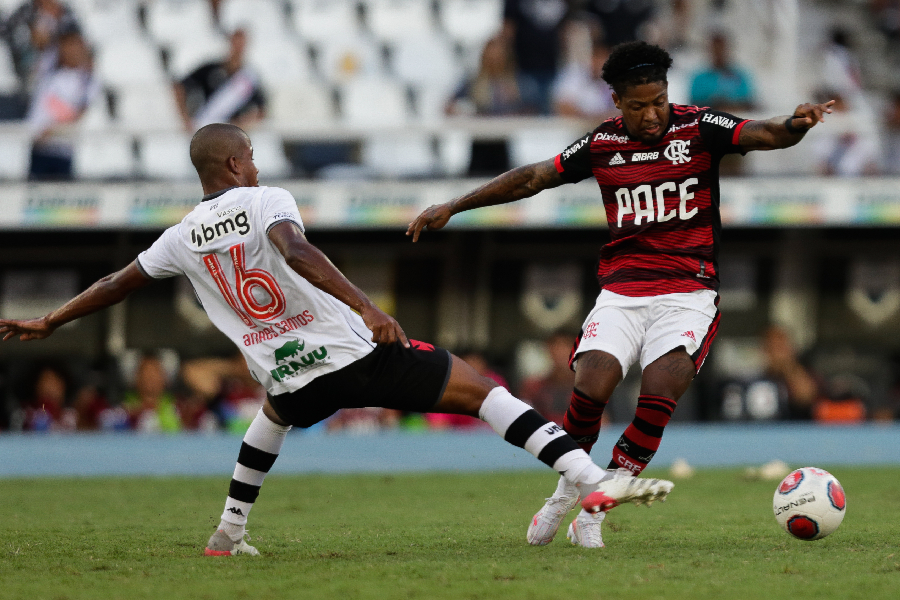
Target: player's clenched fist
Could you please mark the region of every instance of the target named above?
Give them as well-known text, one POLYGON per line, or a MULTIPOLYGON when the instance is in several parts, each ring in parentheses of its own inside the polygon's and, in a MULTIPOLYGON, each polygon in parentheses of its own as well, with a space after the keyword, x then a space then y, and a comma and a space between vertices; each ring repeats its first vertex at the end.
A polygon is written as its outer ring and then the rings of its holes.
POLYGON ((452 215, 449 203, 431 206, 421 213, 409 226, 406 235, 412 235, 415 243, 418 239, 421 231, 426 228, 433 230, 440 229, 446 225, 452 215))

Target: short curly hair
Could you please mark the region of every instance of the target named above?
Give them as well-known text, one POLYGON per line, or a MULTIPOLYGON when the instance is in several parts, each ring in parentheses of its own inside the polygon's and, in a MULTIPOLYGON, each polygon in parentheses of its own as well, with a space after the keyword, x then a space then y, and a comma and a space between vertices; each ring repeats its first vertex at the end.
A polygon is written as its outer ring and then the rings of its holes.
POLYGON ((635 41, 621 44, 614 47, 602 69, 602 77, 620 96, 629 87, 654 82, 667 83, 667 72, 674 62, 671 57, 664 48, 641 41, 635 41))

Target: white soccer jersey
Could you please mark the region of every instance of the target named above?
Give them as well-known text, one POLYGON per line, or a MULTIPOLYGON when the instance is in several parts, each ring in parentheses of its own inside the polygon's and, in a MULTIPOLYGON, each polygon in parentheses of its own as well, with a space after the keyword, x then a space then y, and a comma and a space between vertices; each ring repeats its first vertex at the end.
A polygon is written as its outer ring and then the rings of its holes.
POLYGON ((288 220, 304 228, 294 198, 284 189, 267 187, 237 187, 206 198, 178 224, 166 230, 150 248, 139 255, 137 264, 147 276, 157 279, 184 274, 190 279, 199 299, 213 323, 240 348, 254 377, 273 395, 297 390, 316 377, 335 371, 369 354, 374 348, 370 332, 359 315, 329 294, 318 289, 290 268, 266 234, 274 225, 288 220))

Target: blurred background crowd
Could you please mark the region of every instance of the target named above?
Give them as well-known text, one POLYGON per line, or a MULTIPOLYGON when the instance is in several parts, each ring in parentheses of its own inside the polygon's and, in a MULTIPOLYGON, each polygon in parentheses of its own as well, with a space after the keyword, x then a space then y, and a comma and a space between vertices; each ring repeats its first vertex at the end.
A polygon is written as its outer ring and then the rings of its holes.
MULTIPOLYGON (((671 101, 709 106, 749 118, 787 114, 798 102, 835 100, 835 114, 795 149, 722 162, 726 177, 887 178, 900 175, 900 0, 187 0, 0 0, 0 177, 9 184, 27 182, 165 182, 195 178, 186 151, 192 131, 209 122, 229 121, 249 130, 264 180, 364 183, 375 180, 421 182, 493 176, 519 164, 549 158, 616 110, 599 72, 612 46, 639 38, 664 46, 676 60, 669 77, 671 101)), ((814 229, 773 227, 736 229, 723 245, 723 328, 708 364, 680 405, 675 420, 736 422, 790 420, 842 423, 896 419, 900 406, 900 251, 892 229, 814 229)), ((597 225, 579 230, 447 233, 432 250, 414 257, 379 230, 360 232, 326 228, 317 239, 343 270, 414 335, 446 346, 552 418, 561 421, 575 377, 565 364, 581 319, 596 294, 591 265, 606 234, 597 225)), ((210 327, 184 282, 166 282, 120 310, 63 328, 52 346, 4 344, 0 352, 0 431, 136 430, 153 432, 244 430, 265 397, 242 361, 210 327)), ((0 305, 4 317, 36 316, 131 260, 159 231, 13 230, 0 247, 0 305)), ((363 409, 338 413, 322 426, 328 430, 373 431, 385 428, 478 428, 476 419, 363 409)), ((633 368, 606 411, 608 422, 631 420, 638 384, 633 368)))

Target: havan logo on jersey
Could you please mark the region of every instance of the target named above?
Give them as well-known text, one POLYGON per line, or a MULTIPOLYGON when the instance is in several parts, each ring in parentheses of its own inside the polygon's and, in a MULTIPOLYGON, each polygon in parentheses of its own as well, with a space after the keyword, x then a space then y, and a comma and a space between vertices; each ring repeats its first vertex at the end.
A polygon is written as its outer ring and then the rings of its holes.
POLYGON ((324 365, 328 355, 327 348, 323 346, 304 355, 305 341, 297 339, 287 342, 275 351, 274 356, 277 367, 269 372, 277 382, 282 382, 305 370, 315 367, 324 365), (278 365, 283 361, 287 364, 278 365))
POLYGON ((562 152, 562 158, 567 159, 576 152, 588 143, 590 139, 589 135, 573 144, 568 148, 562 152))
POLYGON ((733 129, 737 123, 736 121, 721 115, 715 115, 710 113, 706 113, 702 118, 702 122, 709 123, 723 127, 727 129, 733 129))
MULTIPOLYGON (((241 237, 250 234, 251 228, 246 211, 243 210, 232 217, 227 217, 211 225, 200 223, 200 232, 195 228, 191 228, 191 240, 198 248, 210 243, 219 238, 237 232, 241 237)), ((220 216, 226 215, 231 211, 223 211, 217 215, 220 216)))

